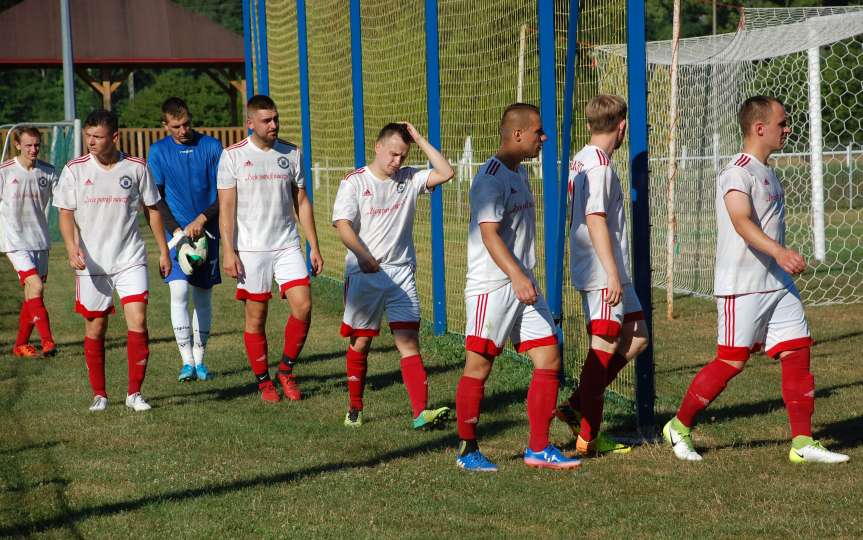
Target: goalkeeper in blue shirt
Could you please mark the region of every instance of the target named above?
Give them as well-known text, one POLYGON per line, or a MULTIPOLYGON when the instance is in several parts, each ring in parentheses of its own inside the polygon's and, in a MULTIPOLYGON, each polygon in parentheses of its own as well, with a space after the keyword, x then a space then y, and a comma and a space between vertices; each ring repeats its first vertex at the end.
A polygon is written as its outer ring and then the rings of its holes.
POLYGON ((194 131, 191 127, 191 116, 187 104, 180 98, 172 97, 165 100, 161 108, 163 125, 168 135, 151 146, 147 160, 152 177, 162 196, 160 207, 165 225, 167 238, 175 245, 170 251, 173 263, 172 271, 165 279, 170 289, 172 325, 182 361, 178 381, 209 380, 210 375, 203 359, 212 321, 211 293, 213 286, 221 282, 218 260, 219 240, 216 175, 223 146, 217 139, 194 131), (188 263, 181 265, 178 260, 178 252, 181 246, 190 242, 196 245, 207 244, 206 257, 192 268, 188 263), (194 307, 190 324, 188 301, 190 289, 194 307))

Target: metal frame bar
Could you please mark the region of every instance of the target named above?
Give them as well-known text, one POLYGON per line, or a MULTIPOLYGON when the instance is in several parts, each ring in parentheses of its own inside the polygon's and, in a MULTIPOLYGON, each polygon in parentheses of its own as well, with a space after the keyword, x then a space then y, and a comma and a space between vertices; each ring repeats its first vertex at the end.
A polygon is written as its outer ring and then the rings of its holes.
POLYGON ((645 8, 643 0, 627 0, 627 85, 629 101, 629 137, 632 211, 633 284, 644 311, 648 331, 649 341, 647 348, 636 358, 636 412, 639 429, 646 434, 655 431, 654 403, 655 399, 655 376, 653 352, 650 229, 648 141, 647 89, 647 64, 645 22, 645 8))
POLYGON ((366 164, 365 155, 364 109, 363 92, 362 67, 361 5, 360 0, 350 0, 351 61, 353 102, 354 140, 354 153, 355 165, 358 169, 366 164))

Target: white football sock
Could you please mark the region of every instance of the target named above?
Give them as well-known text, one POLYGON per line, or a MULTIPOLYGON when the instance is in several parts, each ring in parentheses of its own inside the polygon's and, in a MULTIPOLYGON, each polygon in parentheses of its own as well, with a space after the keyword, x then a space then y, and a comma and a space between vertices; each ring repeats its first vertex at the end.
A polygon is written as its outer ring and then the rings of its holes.
POLYGON ((170 294, 171 318, 173 329, 181 358, 184 365, 194 365, 190 324, 188 309, 188 284, 184 279, 169 281, 170 294))
POLYGON ((192 296, 194 304, 193 317, 193 356, 195 365, 203 364, 203 360, 207 342, 210 334, 212 315, 211 297, 212 289, 203 289, 198 287, 192 286, 192 296))

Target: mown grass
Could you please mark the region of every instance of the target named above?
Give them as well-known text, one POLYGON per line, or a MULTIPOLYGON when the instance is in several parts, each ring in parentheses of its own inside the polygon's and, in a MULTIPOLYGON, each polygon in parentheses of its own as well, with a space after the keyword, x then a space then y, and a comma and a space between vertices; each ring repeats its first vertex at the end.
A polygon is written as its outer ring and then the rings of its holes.
MULTIPOLYGON (((355 431, 341 426, 347 399, 343 381, 344 342, 338 335, 341 305, 340 285, 321 279, 314 284, 315 320, 299 371, 306 400, 268 405, 259 401, 244 357, 241 335, 242 315, 229 280, 215 291, 216 315, 207 359, 216 379, 205 383, 177 384, 178 359, 168 317, 167 288, 151 276, 150 326, 152 355, 144 392, 155 408, 147 414, 129 412, 122 404, 126 375, 123 321, 113 316, 108 340, 108 389, 112 402, 105 414, 87 413, 90 396, 82 354, 82 321, 71 312, 75 287, 59 244, 52 254, 47 302, 62 353, 49 360, 17 360, 6 354, 14 338, 19 292, 8 263, 2 263, 0 334, 0 537, 89 538, 232 538, 301 536, 319 538, 486 538, 537 536, 554 538, 665 537, 856 537, 863 528, 859 512, 863 393, 863 371, 857 353, 863 345, 861 306, 836 306, 808 310, 817 344, 813 356, 818 392, 815 432, 829 447, 851 453, 852 463, 837 467, 794 467, 786 460, 788 431, 779 391, 779 369, 775 362, 756 357, 705 415, 695 438, 706 459, 701 465, 677 462, 666 447, 647 443, 628 455, 589 460, 576 474, 529 470, 519 462, 527 434, 524 400, 530 368, 513 357, 500 360, 487 386, 480 432, 482 448, 502 469, 497 475, 469 475, 454 468, 455 428, 416 434, 409 427, 409 408, 390 335, 377 339, 371 360, 366 401, 366 425, 355 431)), ((670 323, 656 320, 658 422, 669 419, 693 374, 713 355, 715 313, 711 303, 684 297, 678 301, 678 318, 670 323)), ((426 333, 423 342, 433 402, 451 406, 463 358, 459 337, 435 338, 426 333)), ((614 432, 632 434, 631 405, 617 398, 607 408, 607 426, 614 432)), ((275 359, 287 310, 284 302, 272 302, 270 317, 270 349, 275 359)), ((560 424, 553 424, 552 439, 572 450, 572 441, 560 424)))

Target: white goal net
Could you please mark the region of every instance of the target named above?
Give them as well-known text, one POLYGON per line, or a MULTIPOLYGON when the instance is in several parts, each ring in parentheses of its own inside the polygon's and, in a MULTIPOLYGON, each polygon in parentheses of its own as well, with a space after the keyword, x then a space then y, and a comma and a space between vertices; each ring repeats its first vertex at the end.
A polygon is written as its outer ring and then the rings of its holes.
MULTIPOLYGON (((715 241, 714 189, 717 172, 740 147, 741 141, 736 115, 739 106, 749 95, 773 95, 785 103, 793 132, 785 148, 770 160, 786 190, 787 245, 800 251, 809 263, 809 269, 796 281, 807 304, 855 303, 863 301, 863 189, 863 26, 863 7, 817 8, 745 9, 737 33, 686 39, 679 41, 678 166, 675 197, 677 231, 674 247, 674 290, 708 296, 712 294, 715 241)), ((648 43, 651 180, 652 265, 654 286, 665 287, 666 197, 669 121, 668 122, 671 42, 648 43)), ((612 90, 625 84, 625 46, 598 47, 595 53, 603 89, 612 90)))

